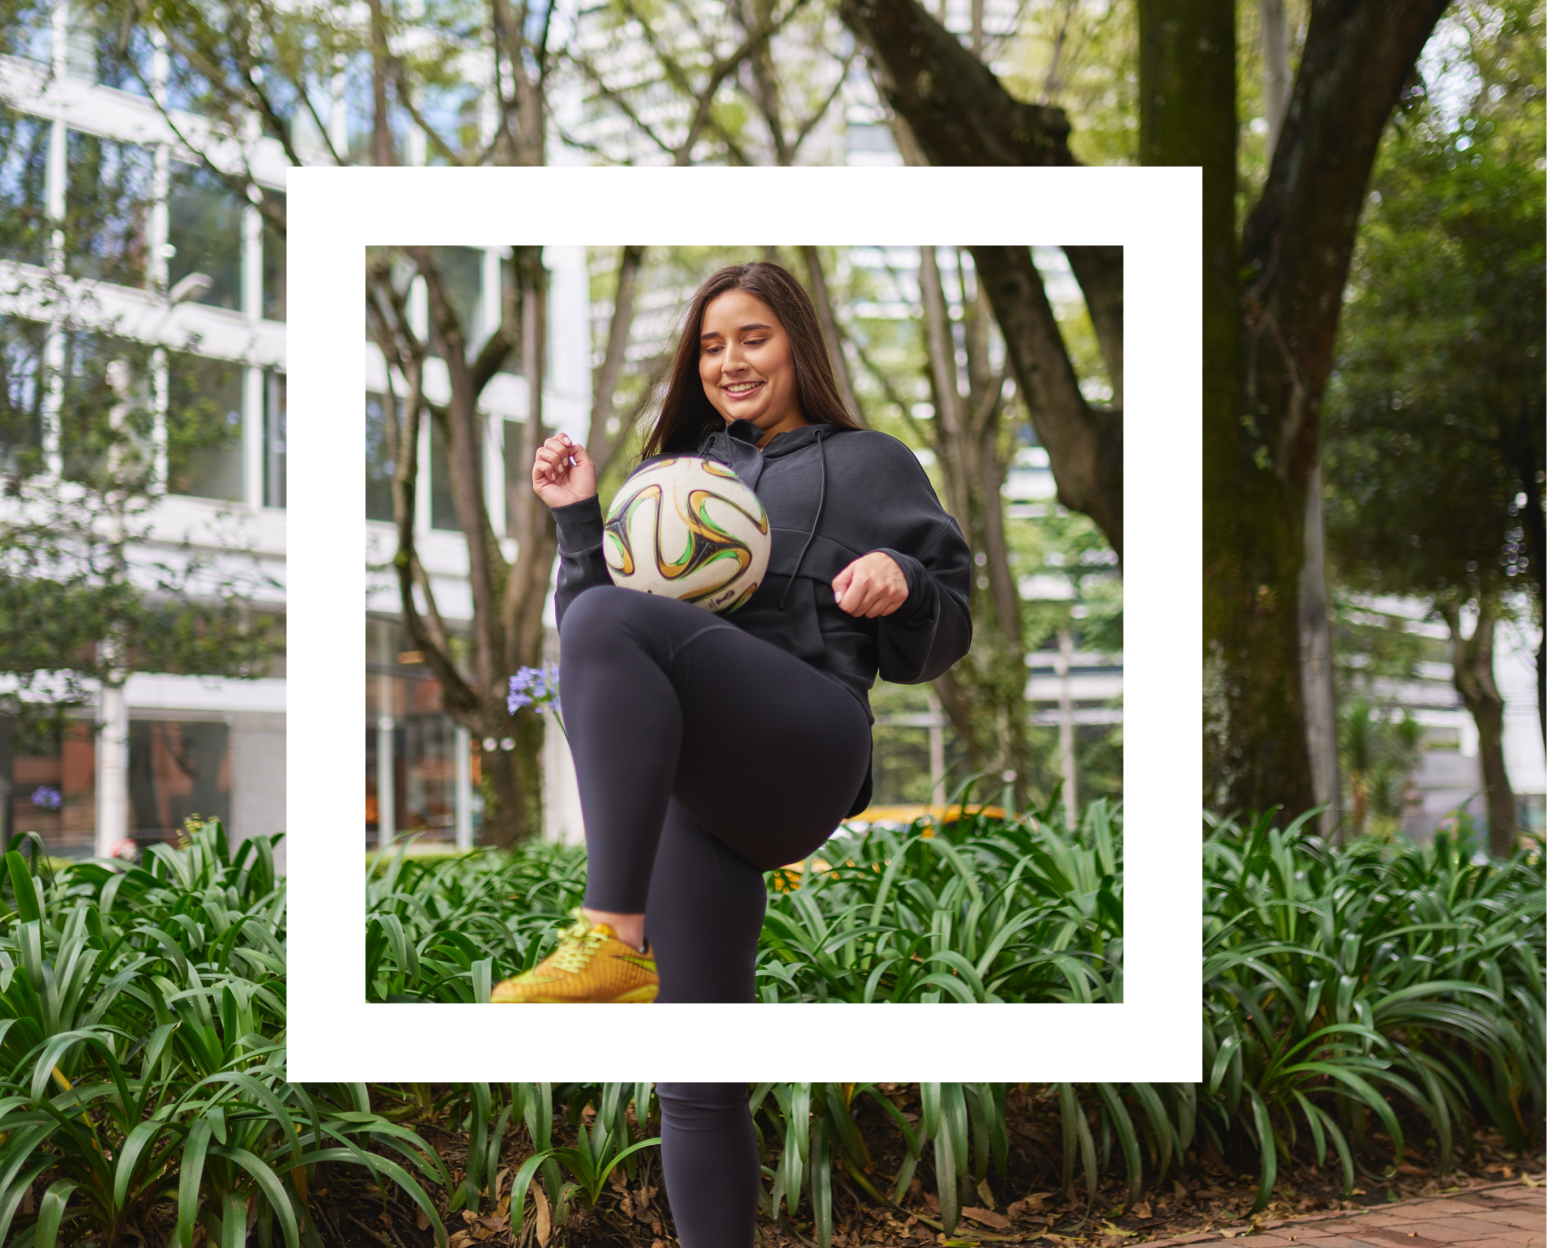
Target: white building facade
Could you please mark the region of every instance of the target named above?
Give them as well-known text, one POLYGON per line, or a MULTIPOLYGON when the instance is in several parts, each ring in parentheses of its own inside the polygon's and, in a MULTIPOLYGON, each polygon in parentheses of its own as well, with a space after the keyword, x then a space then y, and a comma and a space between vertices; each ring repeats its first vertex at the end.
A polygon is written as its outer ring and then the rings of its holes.
MULTIPOLYGON (((285 302, 283 249, 253 203, 235 194, 182 144, 144 86, 100 55, 92 32, 73 27, 62 3, 20 56, 0 57, 0 117, 8 133, 0 164, 0 214, 17 225, 0 244, 0 317, 4 317, 5 389, 0 398, 0 472, 30 474, 68 491, 72 475, 72 433, 82 405, 99 396, 111 360, 133 360, 137 400, 152 408, 159 499, 147 516, 143 560, 175 558, 185 545, 220 572, 240 561, 265 585, 251 598, 258 610, 282 609, 285 548, 285 302), (211 415, 220 435, 192 449, 178 445, 178 414, 195 409, 211 415)), ((128 718, 103 734, 99 715, 81 714, 54 745, 22 739, 0 720, 0 822, 8 834, 37 830, 53 853, 75 856, 100 851, 105 770, 128 771, 127 831, 140 844, 172 838, 190 814, 223 818, 235 837, 273 834, 285 828, 283 658, 251 681, 136 672, 122 690, 128 718)), ((242 144, 212 145, 215 160, 254 170, 263 195, 283 193, 284 165, 276 143, 253 135, 242 144)), ((139 34, 140 67, 184 134, 202 137, 202 121, 168 99, 167 57, 139 34)))

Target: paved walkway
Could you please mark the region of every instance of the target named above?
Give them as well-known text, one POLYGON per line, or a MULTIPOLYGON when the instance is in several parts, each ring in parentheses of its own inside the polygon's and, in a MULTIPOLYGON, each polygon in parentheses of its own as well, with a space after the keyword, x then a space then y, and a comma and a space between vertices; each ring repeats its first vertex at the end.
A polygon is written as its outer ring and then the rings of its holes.
POLYGON ((1441 1248, 1457 1244, 1470 1248, 1543 1248, 1547 1230, 1547 1199, 1542 1188, 1513 1183, 1472 1189, 1450 1196, 1420 1197, 1357 1213, 1343 1212, 1261 1222, 1250 1233, 1218 1231, 1147 1243, 1142 1248, 1161 1248, 1232 1239, 1232 1248, 1375 1248, 1441 1248))

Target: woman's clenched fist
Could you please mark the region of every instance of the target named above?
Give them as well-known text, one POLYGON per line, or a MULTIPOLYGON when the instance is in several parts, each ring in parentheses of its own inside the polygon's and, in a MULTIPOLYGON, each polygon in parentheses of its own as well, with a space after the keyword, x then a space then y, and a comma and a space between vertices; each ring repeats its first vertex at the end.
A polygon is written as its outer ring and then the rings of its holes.
POLYGON ((532 488, 550 509, 581 501, 597 494, 595 466, 582 445, 561 433, 547 439, 537 451, 532 470, 532 488))

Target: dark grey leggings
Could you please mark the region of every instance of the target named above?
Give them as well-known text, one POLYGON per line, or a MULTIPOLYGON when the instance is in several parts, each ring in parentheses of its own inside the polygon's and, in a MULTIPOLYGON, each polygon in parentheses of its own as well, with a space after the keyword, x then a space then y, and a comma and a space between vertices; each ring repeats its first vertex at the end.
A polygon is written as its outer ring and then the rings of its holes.
POLYGON ((761 1176, 746 1083, 657 1083, 656 1090, 662 1113, 662 1158, 668 1199, 681 1248, 753 1248, 761 1176))
MULTIPOLYGON (((868 719, 854 697, 801 660, 699 608, 617 587, 594 587, 577 596, 561 624, 561 685, 566 726, 576 766, 588 847, 587 907, 621 913, 644 913, 661 980, 660 1003, 753 1001, 755 955, 767 900, 762 872, 809 856, 837 826, 866 777, 870 746, 868 719)), ((661 1083, 662 1157, 668 1198, 682 1248, 752 1248, 761 1175, 745 1083, 661 1083)))
POLYGON ((870 752, 869 721, 855 696, 805 662, 700 608, 616 586, 586 589, 568 607, 560 628, 563 713, 576 768, 588 850, 587 908, 622 913, 644 913, 661 980, 660 1002, 751 1002, 754 998, 754 962, 767 897, 762 872, 808 857, 836 828, 864 781, 870 752))

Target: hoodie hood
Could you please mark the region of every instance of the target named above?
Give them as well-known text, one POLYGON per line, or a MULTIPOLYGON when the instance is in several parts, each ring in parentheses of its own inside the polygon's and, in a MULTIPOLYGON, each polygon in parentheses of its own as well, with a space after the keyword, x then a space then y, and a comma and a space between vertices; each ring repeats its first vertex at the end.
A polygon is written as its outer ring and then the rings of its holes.
POLYGON ((755 494, 766 464, 803 450, 815 444, 818 449, 819 471, 817 500, 808 531, 779 603, 779 609, 784 610, 820 524, 827 491, 827 461, 824 440, 834 433, 847 431, 841 426, 824 423, 807 425, 775 435, 766 448, 759 449, 757 444, 764 434, 752 421, 738 420, 708 435, 699 447, 700 453, 712 458, 722 459, 755 494))

